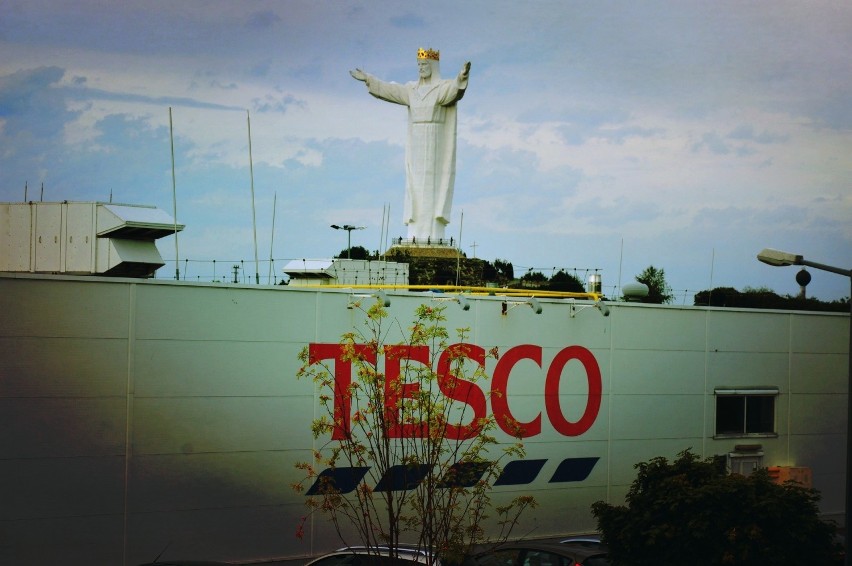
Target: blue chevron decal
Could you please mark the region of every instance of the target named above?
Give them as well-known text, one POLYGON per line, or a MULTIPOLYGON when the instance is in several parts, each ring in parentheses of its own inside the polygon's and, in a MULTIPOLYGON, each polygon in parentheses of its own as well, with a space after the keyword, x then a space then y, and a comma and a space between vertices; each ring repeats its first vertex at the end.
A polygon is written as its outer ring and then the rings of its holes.
MULTIPOLYGON (((341 467, 324 469, 305 495, 311 496, 326 493, 336 493, 345 494, 353 491, 369 471, 370 467, 341 467)), ((375 487, 373 491, 404 491, 416 488, 430 472, 430 466, 419 464, 414 465, 399 465, 389 468, 375 487)), ((510 461, 504 466, 501 475, 494 481, 494 486, 523 485, 531 484, 536 479, 548 460, 544 459, 510 461)), ((457 463, 450 467, 438 483, 439 488, 460 487, 465 488, 474 486, 493 462, 466 462, 457 463)), ((599 460, 599 457, 580 457, 563 459, 547 483, 581 482, 587 479, 599 460)))

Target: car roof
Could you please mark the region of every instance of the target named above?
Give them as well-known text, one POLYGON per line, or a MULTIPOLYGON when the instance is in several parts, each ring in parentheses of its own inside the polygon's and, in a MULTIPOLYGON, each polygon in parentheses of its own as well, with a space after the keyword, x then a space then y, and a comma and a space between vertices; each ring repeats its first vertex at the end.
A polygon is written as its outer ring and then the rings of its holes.
MULTIPOLYGON (((337 549, 335 552, 344 552, 367 553, 374 552, 391 553, 392 547, 384 545, 374 546, 354 545, 337 549)), ((401 544, 396 547, 396 551, 399 553, 412 554, 417 554, 425 557, 430 555, 429 552, 421 548, 411 545, 401 544)))
POLYGON ((600 535, 575 535, 560 540, 559 543, 571 543, 580 542, 600 544, 602 543, 600 535))
POLYGON ((581 542, 577 543, 565 542, 541 541, 514 541, 501 544, 494 547, 490 550, 477 554, 477 558, 482 557, 492 552, 508 550, 537 550, 570 556, 579 562, 591 556, 601 555, 605 555, 606 551, 599 545, 591 545, 581 542))
MULTIPOLYGON (((385 546, 370 547, 366 546, 348 546, 316 557, 306 564, 310 565, 315 562, 332 556, 361 555, 384 556, 386 557, 391 555, 392 551, 391 547, 385 546)), ((401 546, 396 549, 398 557, 412 562, 427 563, 429 558, 429 552, 415 547, 405 546, 401 546)))

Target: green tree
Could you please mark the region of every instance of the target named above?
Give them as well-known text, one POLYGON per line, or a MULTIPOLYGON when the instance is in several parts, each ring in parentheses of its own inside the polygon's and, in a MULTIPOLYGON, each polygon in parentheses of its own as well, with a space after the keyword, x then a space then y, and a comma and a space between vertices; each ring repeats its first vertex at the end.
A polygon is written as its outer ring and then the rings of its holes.
POLYGON ((514 271, 513 264, 507 260, 495 259, 493 263, 501 283, 506 283, 511 282, 514 278, 514 271))
POLYGON ((538 288, 546 286, 548 279, 542 272, 530 270, 522 276, 521 275, 520 282, 521 286, 524 287, 538 288))
POLYGON ((847 298, 828 302, 809 297, 803 298, 796 296, 781 296, 766 287, 756 288, 747 287, 742 291, 729 287, 718 287, 711 290, 704 290, 695 294, 694 301, 695 306, 709 306, 766 309, 800 310, 841 312, 849 312, 849 299, 847 298))
POLYGON ((664 269, 657 269, 652 264, 635 277, 637 281, 648 286, 649 292, 647 296, 642 299, 642 302, 647 303, 666 304, 671 302, 674 296, 666 281, 664 269))
POLYGON ((371 255, 369 251, 362 246, 353 246, 349 249, 345 248, 334 258, 344 259, 363 260, 370 259, 371 255))
MULTIPOLYGON (((444 307, 420 305, 407 332, 397 321, 388 321, 388 312, 380 301, 365 308, 359 303, 352 307, 364 315, 363 327, 344 334, 331 353, 307 348, 302 351, 299 376, 310 378, 316 384, 321 405, 320 415, 312 424, 313 435, 321 444, 312 461, 297 464, 306 477, 293 488, 301 492, 309 482, 312 494, 306 499, 311 511, 327 515, 344 544, 359 543, 371 548, 386 546, 397 549, 402 542, 439 552, 444 559, 465 555, 491 531, 501 532, 499 538, 506 539, 523 511, 536 505, 532 497, 520 495, 502 507, 491 504, 490 492, 505 458, 522 458, 524 452, 516 422, 517 442, 500 445, 492 434, 498 423, 485 412, 486 400, 482 388, 473 385, 486 378, 485 358, 498 355, 496 349, 489 350, 467 343, 468 329, 458 329, 452 345, 445 324, 444 307), (360 470, 363 475, 354 479, 355 485, 345 489, 335 471, 345 470, 344 480, 360 470), (391 485, 377 489, 388 478, 391 485), (350 377, 341 377, 341 366, 350 377)), ((429 566, 434 562, 434 555, 428 556, 429 566)))
POLYGON ((603 538, 609 549, 613 566, 716 566, 721 565, 752 566, 791 566, 803 563, 833 565, 839 556, 833 540, 835 526, 820 520, 817 492, 791 483, 780 485, 773 483, 764 468, 748 476, 726 473, 723 458, 700 459, 687 449, 671 463, 661 456, 636 465, 638 473, 626 496, 626 506, 615 506, 599 501, 591 506, 603 538))
POLYGON ((549 279, 548 289, 552 291, 575 292, 584 292, 585 290, 582 280, 577 277, 576 275, 567 273, 565 270, 561 269, 549 279))

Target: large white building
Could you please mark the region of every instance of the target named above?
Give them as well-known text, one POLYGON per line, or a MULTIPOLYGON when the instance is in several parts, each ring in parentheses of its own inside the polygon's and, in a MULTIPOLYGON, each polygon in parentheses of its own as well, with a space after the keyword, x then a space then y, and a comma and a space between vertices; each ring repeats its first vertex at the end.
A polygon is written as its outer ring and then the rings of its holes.
MULTIPOLYGON (((365 314, 351 304, 374 300, 369 291, 289 286, 263 286, 7 272, 0 279, 0 564, 136 564, 151 560, 168 546, 165 558, 185 557, 242 562, 307 557, 339 545, 331 525, 314 515, 307 520, 303 540, 294 535, 306 511, 304 496, 290 489, 303 476, 294 463, 307 460, 320 442, 313 439, 309 426, 320 408, 314 384, 296 377, 301 349, 337 344, 341 335, 361 326, 365 314)), ((608 303, 608 317, 591 301, 538 297, 535 302, 502 295, 451 295, 387 290, 389 317, 405 329, 423 302, 446 305, 447 328, 470 327, 470 343, 502 352, 499 360, 488 362, 489 387, 505 390, 503 402, 486 407, 528 424, 525 457, 495 490, 496 498, 533 494, 541 504, 515 532, 540 536, 584 532, 596 528, 589 507, 597 499, 620 503, 635 475, 634 464, 658 456, 672 457, 688 447, 701 456, 725 455, 732 469, 747 473, 756 466, 786 466, 809 469, 826 518, 841 518, 844 510, 849 316, 842 314, 608 303)))

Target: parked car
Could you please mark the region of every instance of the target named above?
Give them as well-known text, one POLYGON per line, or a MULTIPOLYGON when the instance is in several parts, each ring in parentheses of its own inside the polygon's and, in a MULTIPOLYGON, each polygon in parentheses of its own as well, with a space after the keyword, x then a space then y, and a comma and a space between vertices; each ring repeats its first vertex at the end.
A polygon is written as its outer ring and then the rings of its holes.
POLYGON ((597 548, 605 548, 599 535, 595 534, 591 534, 587 535, 579 535, 573 536, 560 540, 560 544, 579 544, 597 548))
POLYGON ((554 542, 532 541, 517 541, 499 545, 493 549, 478 554, 473 558, 478 566, 610 566, 605 546, 598 544, 590 544, 586 542, 554 542))
POLYGON ((157 560, 153 562, 140 565, 138 566, 234 566, 230 563, 210 561, 188 560, 157 560))
POLYGON ((308 562, 305 566, 387 566, 403 564, 410 566, 419 566, 425 564, 430 560, 428 552, 414 548, 404 547, 397 548, 397 557, 395 561, 392 557, 392 550, 388 547, 376 547, 355 546, 342 548, 308 562))

